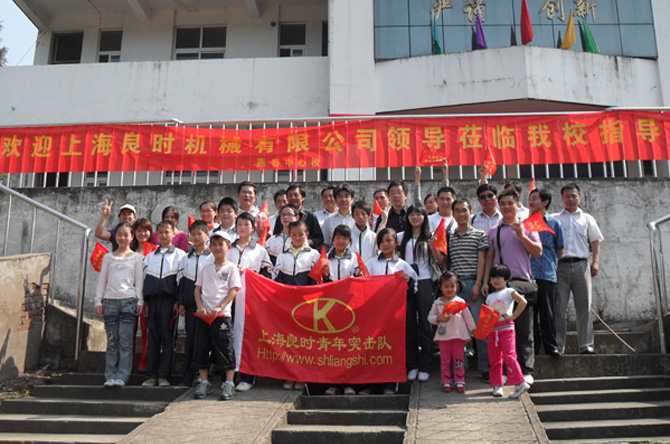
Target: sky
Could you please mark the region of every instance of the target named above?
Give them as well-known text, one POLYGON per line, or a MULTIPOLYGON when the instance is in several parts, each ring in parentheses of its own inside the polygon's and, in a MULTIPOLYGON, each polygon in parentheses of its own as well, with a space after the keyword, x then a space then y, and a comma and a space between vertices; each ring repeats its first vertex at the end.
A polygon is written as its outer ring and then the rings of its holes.
POLYGON ((0 20, 2 23, 2 30, 0 30, 0 46, 5 46, 8 48, 7 61, 7 66, 29 65, 33 64, 36 36, 37 38, 37 29, 15 4, 12 0, 0 0, 0 20))

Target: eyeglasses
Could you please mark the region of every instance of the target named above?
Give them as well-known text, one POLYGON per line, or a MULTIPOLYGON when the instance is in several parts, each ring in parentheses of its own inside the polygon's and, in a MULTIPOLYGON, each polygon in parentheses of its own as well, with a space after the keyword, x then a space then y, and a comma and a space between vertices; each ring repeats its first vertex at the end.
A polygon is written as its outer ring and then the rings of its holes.
POLYGON ((487 193, 489 194, 482 194, 478 196, 479 200, 491 199, 495 197, 495 194, 491 193, 487 193))

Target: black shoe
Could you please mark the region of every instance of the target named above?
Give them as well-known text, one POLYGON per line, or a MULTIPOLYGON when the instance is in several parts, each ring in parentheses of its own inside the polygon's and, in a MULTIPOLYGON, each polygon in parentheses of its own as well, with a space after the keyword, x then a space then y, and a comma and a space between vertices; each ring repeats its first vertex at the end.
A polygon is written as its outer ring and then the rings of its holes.
POLYGON ((483 372, 481 376, 481 380, 486 383, 490 383, 490 381, 489 372, 483 372))
POLYGON ((597 353, 593 350, 585 349, 587 350, 584 350, 580 351, 580 354, 589 354, 594 355, 597 353))
POLYGON ((557 349, 553 349, 549 351, 548 354, 553 357, 561 357, 562 355, 562 353, 557 349))

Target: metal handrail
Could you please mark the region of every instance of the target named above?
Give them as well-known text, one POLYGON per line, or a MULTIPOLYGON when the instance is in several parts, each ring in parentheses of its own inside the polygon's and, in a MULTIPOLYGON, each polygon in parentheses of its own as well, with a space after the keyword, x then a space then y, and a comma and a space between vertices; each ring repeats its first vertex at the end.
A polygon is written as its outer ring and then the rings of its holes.
POLYGON ((649 223, 648 227, 650 231, 650 245, 652 268, 652 280, 656 304, 658 323, 660 345, 661 353, 667 353, 664 334, 663 317, 667 310, 667 288, 665 274, 662 239, 659 233, 658 227, 666 222, 670 221, 670 214, 649 223))
MULTIPOLYGON (((3 252, 4 257, 7 253, 11 216, 12 198, 16 198, 30 205, 35 209, 33 212, 33 227, 31 235, 31 253, 33 243, 35 219, 37 209, 59 219, 58 234, 60 234, 60 220, 82 230, 77 293, 76 343, 75 346, 75 360, 78 360, 81 346, 82 333, 86 269, 86 264, 88 256, 88 238, 91 232, 90 228, 84 224, 75 220, 64 214, 50 208, 0 183, 0 191, 9 195, 3 252)), ((52 274, 56 268, 58 253, 58 235, 56 242, 56 248, 51 265, 52 274)), ((50 288, 53 292, 55 276, 52 277, 50 288)))

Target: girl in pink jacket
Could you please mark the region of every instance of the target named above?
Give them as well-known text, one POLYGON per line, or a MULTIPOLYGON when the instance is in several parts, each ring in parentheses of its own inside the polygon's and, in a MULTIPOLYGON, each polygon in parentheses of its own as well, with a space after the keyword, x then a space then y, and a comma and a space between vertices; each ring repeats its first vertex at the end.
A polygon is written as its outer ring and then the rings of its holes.
POLYGON ((439 289, 442 295, 435 300, 428 316, 428 321, 432 324, 439 325, 434 339, 439 345, 441 361, 441 374, 442 390, 450 393, 452 386, 451 364, 453 359, 454 374, 452 378, 458 392, 465 392, 465 386, 464 343, 471 340, 471 333, 475 331, 476 325, 471 314, 468 309, 462 309, 455 314, 442 313, 445 306, 451 303, 458 302, 465 304, 464 300, 456 296, 456 292, 461 292, 463 285, 456 274, 450 271, 446 271, 442 275, 439 282, 439 289))

